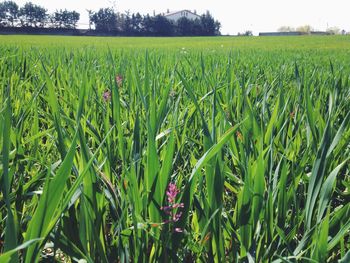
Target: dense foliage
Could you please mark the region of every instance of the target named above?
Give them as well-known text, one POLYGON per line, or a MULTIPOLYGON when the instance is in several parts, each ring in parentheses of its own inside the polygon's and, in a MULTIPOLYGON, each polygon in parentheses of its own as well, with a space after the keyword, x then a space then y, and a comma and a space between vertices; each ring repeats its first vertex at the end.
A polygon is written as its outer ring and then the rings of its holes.
POLYGON ((117 29, 117 25, 116 23, 117 19, 117 15, 112 8, 102 8, 97 12, 91 12, 89 15, 90 23, 95 25, 95 29, 98 31, 116 31, 117 29))
POLYGON ((336 262, 349 262, 350 188, 350 58, 349 37, 229 38, 108 38, 10 37, 0 37, 0 181, 0 262, 51 260, 55 255, 59 261, 102 262, 336 262))
POLYGON ((76 28, 77 26, 77 24, 80 18, 80 14, 79 13, 75 11, 61 10, 56 10, 49 18, 52 26, 56 28, 76 28))
POLYGON ((164 15, 156 15, 152 16, 148 15, 142 16, 139 13, 133 14, 128 13, 124 14, 116 13, 112 8, 102 8, 97 12, 90 12, 89 16, 91 25, 94 25, 97 31, 108 32, 114 32, 120 35, 133 36, 211 36, 220 35, 220 23, 213 18, 209 12, 200 16, 199 18, 193 20, 185 17, 180 18, 179 20, 175 22, 167 19, 164 15))
MULTIPOLYGON (((128 13, 122 14, 111 8, 102 8, 97 11, 87 10, 89 14, 89 20, 90 30, 92 30, 92 25, 97 33, 104 33, 117 35, 134 36, 209 36, 220 35, 220 23, 212 17, 209 12, 200 16, 196 20, 191 20, 184 17, 175 23, 169 20, 163 15, 156 15, 152 16, 148 15, 141 16, 139 13, 133 14, 128 13)), ((72 29, 76 28, 81 15, 77 11, 57 10, 49 15, 44 7, 28 2, 21 8, 13 1, 0 2, 0 27, 45 28, 72 29)))
POLYGON ((42 6, 36 5, 31 2, 25 3, 23 7, 19 8, 19 7, 15 2, 11 1, 0 2, 0 27, 23 27, 27 28, 30 27, 41 28, 45 27, 60 28, 76 28, 78 22, 80 18, 80 14, 75 11, 61 10, 57 10, 52 14, 48 14, 46 9, 42 6))

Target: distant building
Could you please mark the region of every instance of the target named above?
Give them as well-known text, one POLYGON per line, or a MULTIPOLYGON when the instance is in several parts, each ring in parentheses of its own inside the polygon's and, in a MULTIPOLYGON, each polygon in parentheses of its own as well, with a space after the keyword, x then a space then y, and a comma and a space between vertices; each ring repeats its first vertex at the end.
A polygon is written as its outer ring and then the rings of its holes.
POLYGON ((321 31, 302 32, 300 32, 302 31, 292 31, 288 32, 261 32, 260 31, 259 36, 291 36, 308 35, 330 35, 330 33, 329 32, 321 31))
POLYGON ((169 12, 169 9, 166 14, 163 15, 169 20, 176 22, 181 18, 184 17, 190 20, 195 20, 196 18, 200 18, 200 16, 196 14, 196 11, 192 12, 188 10, 184 10, 173 12, 169 12))
POLYGON ((321 31, 311 31, 310 34, 313 35, 332 35, 332 33, 331 32, 321 31))
POLYGON ((291 36, 304 35, 307 33, 296 31, 292 31, 288 32, 261 32, 260 31, 259 36, 291 36))

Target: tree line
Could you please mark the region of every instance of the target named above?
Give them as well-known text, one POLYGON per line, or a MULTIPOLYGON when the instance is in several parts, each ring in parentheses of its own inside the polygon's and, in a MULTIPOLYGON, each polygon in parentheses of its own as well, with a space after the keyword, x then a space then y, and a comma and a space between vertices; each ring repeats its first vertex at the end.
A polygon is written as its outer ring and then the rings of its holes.
POLYGON ((117 13, 111 8, 102 8, 96 12, 89 12, 90 24, 94 26, 97 31, 106 32, 117 32, 123 35, 132 36, 205 36, 220 35, 220 22, 214 19, 210 13, 203 14, 196 19, 191 20, 185 17, 182 17, 175 22, 167 19, 164 15, 156 15, 152 16, 148 15, 141 15, 140 13, 132 14, 128 13, 124 14, 117 13))
POLYGON ((41 6, 34 4, 30 2, 25 3, 23 7, 19 7, 15 2, 11 1, 5 1, 0 3, 0 27, 30 27, 41 28, 45 27, 58 28, 68 28, 73 29, 77 27, 77 24, 80 18, 80 14, 76 11, 60 10, 56 10, 53 14, 48 14, 47 9, 41 6))
MULTIPOLYGON (((112 8, 101 8, 97 11, 88 10, 89 16, 89 29, 98 32, 118 35, 133 36, 207 36, 220 35, 220 22, 214 19, 209 12, 206 13, 193 20, 183 17, 175 22, 167 19, 164 15, 141 15, 140 13, 132 14, 128 12, 124 13, 117 12, 112 8)), ((48 28, 57 28, 76 29, 80 16, 79 12, 64 10, 57 10, 53 13, 49 14, 47 10, 43 7, 29 2, 25 3, 21 8, 13 1, 4 1, 0 3, 0 27, 48 28)))

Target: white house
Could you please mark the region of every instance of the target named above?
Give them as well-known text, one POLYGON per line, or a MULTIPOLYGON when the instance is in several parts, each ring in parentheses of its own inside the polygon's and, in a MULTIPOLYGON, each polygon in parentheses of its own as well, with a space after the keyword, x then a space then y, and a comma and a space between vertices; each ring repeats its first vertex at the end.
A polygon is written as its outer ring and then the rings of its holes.
POLYGON ((197 12, 192 12, 188 10, 179 10, 181 11, 172 12, 168 12, 165 14, 163 15, 169 20, 173 20, 171 21, 177 22, 180 18, 184 17, 190 20, 193 20, 197 18, 200 18, 200 16, 195 13, 197 12))

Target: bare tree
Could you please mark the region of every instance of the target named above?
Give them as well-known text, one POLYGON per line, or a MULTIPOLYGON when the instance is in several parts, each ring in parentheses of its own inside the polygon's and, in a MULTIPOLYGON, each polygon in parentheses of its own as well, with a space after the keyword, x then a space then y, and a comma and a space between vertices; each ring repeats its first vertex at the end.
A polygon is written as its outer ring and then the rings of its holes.
POLYGON ((294 32, 295 30, 295 28, 288 26, 282 26, 276 31, 281 32, 294 32))
POLYGON ((326 31, 331 34, 336 35, 340 34, 340 29, 337 27, 330 27, 329 29, 328 27, 326 31))
POLYGON ((313 29, 310 25, 303 25, 305 26, 300 26, 296 28, 296 32, 297 31, 305 33, 309 33, 314 30, 313 29))

